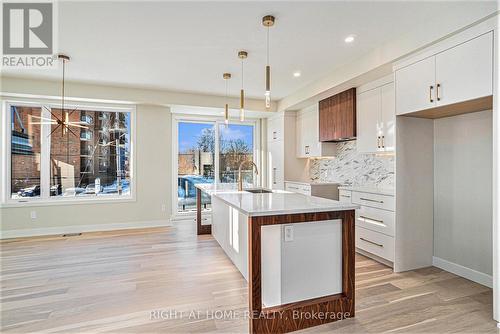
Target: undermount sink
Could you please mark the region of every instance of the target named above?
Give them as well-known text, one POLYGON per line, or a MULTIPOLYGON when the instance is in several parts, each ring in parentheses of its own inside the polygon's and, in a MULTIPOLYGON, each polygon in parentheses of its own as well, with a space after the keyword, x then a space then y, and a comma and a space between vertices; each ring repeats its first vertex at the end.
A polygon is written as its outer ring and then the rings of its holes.
POLYGON ((261 189, 244 189, 244 191, 252 193, 272 193, 272 191, 270 190, 259 188, 261 189))

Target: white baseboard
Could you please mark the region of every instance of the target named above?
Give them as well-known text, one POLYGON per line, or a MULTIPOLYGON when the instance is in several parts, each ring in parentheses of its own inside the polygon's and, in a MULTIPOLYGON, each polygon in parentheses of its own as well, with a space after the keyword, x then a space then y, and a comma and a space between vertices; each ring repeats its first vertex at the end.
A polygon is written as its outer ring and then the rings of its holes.
POLYGON ((53 227, 30 229, 24 229, 1 231, 0 234, 0 239, 4 239, 39 236, 55 235, 59 235, 73 233, 95 232, 102 231, 107 231, 127 229, 134 229, 154 227, 172 226, 171 220, 142 221, 123 223, 100 224, 88 225, 81 225, 58 227, 53 227))
POLYGON ((438 257, 433 257, 433 266, 434 266, 452 273, 470 280, 488 287, 491 288, 493 287, 493 278, 492 276, 463 266, 443 259, 438 257))

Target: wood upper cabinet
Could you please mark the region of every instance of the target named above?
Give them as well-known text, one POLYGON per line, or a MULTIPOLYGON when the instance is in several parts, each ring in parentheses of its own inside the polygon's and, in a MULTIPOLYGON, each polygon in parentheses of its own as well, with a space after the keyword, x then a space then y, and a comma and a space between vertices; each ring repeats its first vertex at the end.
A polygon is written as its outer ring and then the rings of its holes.
POLYGON ((343 141, 353 139, 356 137, 356 91, 355 87, 330 97, 319 102, 319 138, 321 142, 338 141, 343 141))

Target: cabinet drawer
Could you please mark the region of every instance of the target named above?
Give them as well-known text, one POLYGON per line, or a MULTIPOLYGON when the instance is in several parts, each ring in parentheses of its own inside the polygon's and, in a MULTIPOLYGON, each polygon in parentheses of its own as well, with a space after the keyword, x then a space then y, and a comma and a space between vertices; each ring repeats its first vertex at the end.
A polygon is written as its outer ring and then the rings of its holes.
POLYGON ((380 233, 363 228, 359 226, 356 226, 356 241, 355 243, 356 247, 363 250, 378 256, 389 261, 394 262, 394 238, 380 233))
POLYGON ((395 216, 394 212, 363 206, 356 210, 356 225, 367 229, 385 234, 389 236, 394 236, 395 228, 394 229, 395 216))
POLYGON ((295 183, 286 182, 285 186, 285 190, 289 191, 306 195, 310 196, 311 194, 311 189, 310 185, 307 185, 295 183))
POLYGON ((395 211, 395 201, 394 196, 390 196, 378 194, 366 193, 362 192, 358 192, 352 191, 352 203, 370 207, 378 208, 386 210, 395 211))
POLYGON ((351 203, 351 191, 339 189, 339 200, 340 202, 351 203))

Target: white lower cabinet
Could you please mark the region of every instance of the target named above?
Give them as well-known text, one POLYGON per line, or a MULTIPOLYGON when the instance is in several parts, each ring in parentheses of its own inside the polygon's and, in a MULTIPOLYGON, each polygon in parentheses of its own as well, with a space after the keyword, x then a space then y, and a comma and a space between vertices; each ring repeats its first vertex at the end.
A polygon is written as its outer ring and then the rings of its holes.
POLYGON ((393 263, 394 259, 394 238, 381 233, 375 232, 371 230, 356 225, 356 239, 355 243, 356 247, 393 263))
POLYGON ((339 189, 339 201, 345 203, 352 203, 351 198, 351 191, 341 189, 340 191, 339 189))
POLYGON ((395 230, 396 226, 395 217, 395 199, 392 195, 341 189, 339 191, 339 201, 357 204, 361 207, 355 211, 355 247, 366 255, 373 254, 375 259, 383 259, 385 263, 389 262, 393 263, 395 256, 395 230))
POLYGON ((338 184, 330 183, 307 183, 301 182, 285 181, 285 190, 288 191, 310 196, 320 197, 335 200, 339 200, 339 195, 338 184))
POLYGON ((285 182, 285 190, 296 193, 305 194, 303 195, 311 196, 311 185, 293 182, 287 182, 289 181, 285 182))

